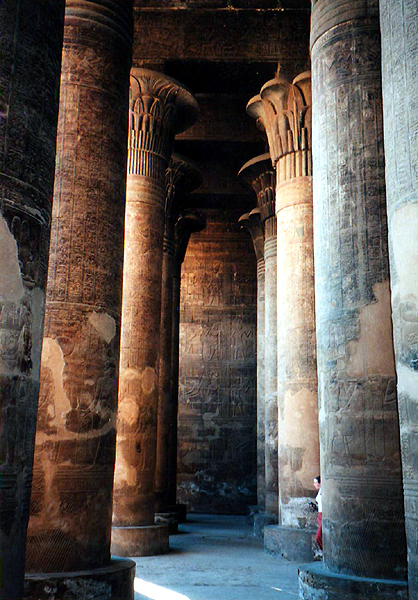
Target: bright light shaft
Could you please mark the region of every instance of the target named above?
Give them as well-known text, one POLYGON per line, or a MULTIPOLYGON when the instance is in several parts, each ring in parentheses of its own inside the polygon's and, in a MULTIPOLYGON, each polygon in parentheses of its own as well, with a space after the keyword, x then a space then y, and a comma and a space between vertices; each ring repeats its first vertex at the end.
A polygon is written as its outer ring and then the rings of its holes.
POLYGON ((135 577, 134 582, 134 591, 145 596, 151 600, 190 600, 187 596, 152 583, 146 581, 139 578, 135 577))

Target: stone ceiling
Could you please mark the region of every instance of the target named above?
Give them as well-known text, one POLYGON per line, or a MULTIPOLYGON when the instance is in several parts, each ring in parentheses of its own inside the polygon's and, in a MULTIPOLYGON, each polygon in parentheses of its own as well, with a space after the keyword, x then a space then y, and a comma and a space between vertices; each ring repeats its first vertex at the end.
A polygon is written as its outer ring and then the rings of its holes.
POLYGON ((204 184, 188 198, 189 205, 195 207, 242 208, 244 212, 252 208, 255 202, 254 193, 237 181, 237 172, 246 161, 266 151, 265 139, 256 128, 254 120, 247 116, 245 109, 248 100, 257 93, 265 82, 274 77, 279 62, 282 74, 291 79, 309 67, 310 0, 135 0, 133 64, 162 72, 178 80, 193 92, 199 103, 201 115, 196 125, 176 139, 175 150, 194 160, 201 167, 204 184))

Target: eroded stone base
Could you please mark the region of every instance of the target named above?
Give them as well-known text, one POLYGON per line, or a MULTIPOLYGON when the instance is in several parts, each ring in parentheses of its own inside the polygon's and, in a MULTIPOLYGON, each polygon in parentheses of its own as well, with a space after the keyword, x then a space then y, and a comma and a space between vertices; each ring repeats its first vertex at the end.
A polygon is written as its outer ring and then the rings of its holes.
POLYGON ((323 564, 315 563, 313 564, 307 564, 299 566, 299 600, 368 600, 372 599, 387 600, 407 600, 408 596, 408 588, 407 583, 403 581, 363 578, 344 575, 334 573, 326 569, 323 564))
POLYGON ((312 545, 312 541, 316 531, 311 529, 300 529, 289 527, 284 527, 276 525, 270 525, 265 527, 264 532, 264 548, 267 553, 273 556, 282 556, 291 561, 310 562, 314 560, 314 555, 312 545))
POLYGON ((269 514, 265 512, 260 512, 254 515, 254 533, 255 537, 262 538, 264 537, 264 528, 267 526, 277 524, 277 516, 269 514))
POLYGON ((112 557, 111 564, 107 567, 84 571, 56 573, 33 573, 25 575, 25 600, 54 600, 58 598, 64 598, 68 600, 78 600, 88 598, 92 600, 134 600, 133 586, 136 566, 134 561, 116 557, 112 557))
POLYGON ((124 527, 112 527, 111 552, 118 555, 123 556, 135 557, 140 556, 150 556, 168 553, 169 547, 169 533, 167 525, 160 524, 155 525, 124 527))
POLYGON ((178 533, 178 513, 172 511, 168 512, 155 512, 154 519, 156 524, 162 524, 167 525, 169 531, 169 535, 178 533))

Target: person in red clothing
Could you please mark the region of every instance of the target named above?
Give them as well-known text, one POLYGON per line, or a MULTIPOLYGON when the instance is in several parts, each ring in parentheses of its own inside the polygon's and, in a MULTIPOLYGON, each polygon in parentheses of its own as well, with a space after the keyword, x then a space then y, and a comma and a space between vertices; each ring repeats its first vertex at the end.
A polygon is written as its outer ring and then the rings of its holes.
POLYGON ((318 508, 318 528, 315 537, 316 542, 321 550, 323 549, 322 540, 322 507, 321 484, 321 480, 320 476, 316 476, 314 480, 313 484, 318 493, 316 497, 316 501, 318 508))

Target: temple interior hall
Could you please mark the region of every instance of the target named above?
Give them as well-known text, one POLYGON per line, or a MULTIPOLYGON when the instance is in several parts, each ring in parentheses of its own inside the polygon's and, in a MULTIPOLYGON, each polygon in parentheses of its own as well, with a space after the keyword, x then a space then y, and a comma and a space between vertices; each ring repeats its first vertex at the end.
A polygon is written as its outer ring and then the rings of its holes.
POLYGON ((418 0, 0 0, 0 600, 290 600, 418 600, 418 0))

